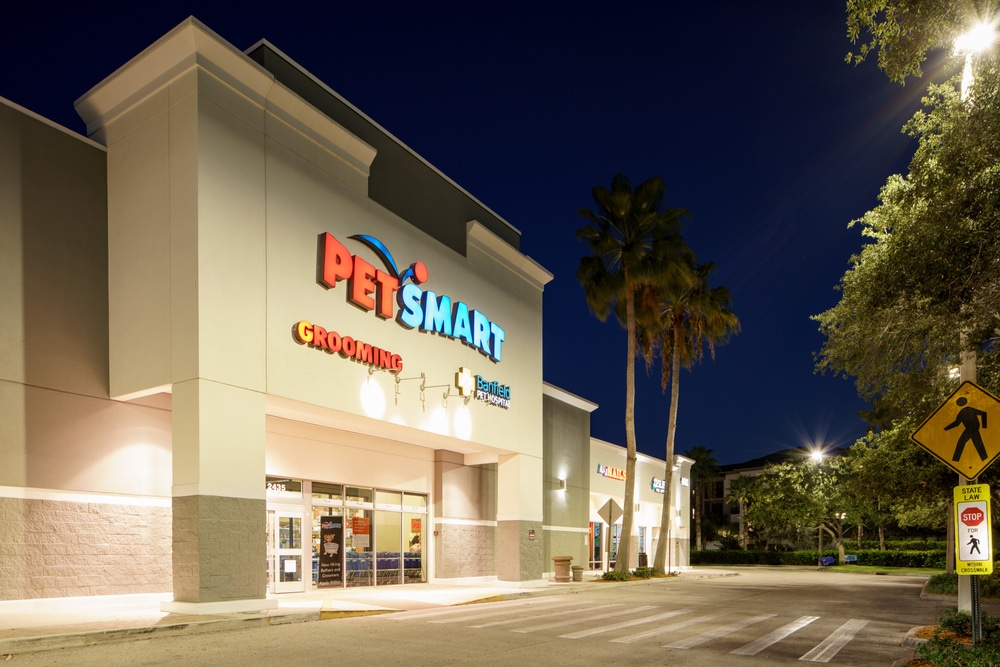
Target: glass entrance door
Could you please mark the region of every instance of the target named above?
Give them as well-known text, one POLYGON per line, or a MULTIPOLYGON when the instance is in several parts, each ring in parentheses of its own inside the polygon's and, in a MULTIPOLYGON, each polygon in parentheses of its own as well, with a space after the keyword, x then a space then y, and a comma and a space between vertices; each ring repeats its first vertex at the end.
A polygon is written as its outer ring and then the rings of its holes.
POLYGON ((300 592, 305 590, 305 574, 303 570, 303 513, 270 508, 267 512, 268 576, 269 591, 276 593, 291 592, 300 592))

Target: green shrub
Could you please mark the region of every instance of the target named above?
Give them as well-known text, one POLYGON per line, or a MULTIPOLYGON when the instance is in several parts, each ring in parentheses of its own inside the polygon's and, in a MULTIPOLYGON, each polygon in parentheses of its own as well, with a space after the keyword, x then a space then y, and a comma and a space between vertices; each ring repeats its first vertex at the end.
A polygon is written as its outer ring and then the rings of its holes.
MULTIPOLYGON (((983 597, 994 598, 1000 598, 1000 569, 992 574, 980 577, 980 592, 983 597)), ((957 592, 957 583, 956 590, 957 592)))
POLYGON ((921 658, 928 660, 938 667, 993 667, 1000 663, 1000 647, 996 646, 983 644, 968 648, 957 642, 946 639, 935 637, 920 645, 918 649, 921 658))
POLYGON ((942 595, 957 595, 958 585, 958 574, 954 573, 943 573, 934 575, 929 578, 925 589, 927 593, 942 595))
MULTIPOLYGON (((821 555, 838 558, 836 550, 826 550, 821 554, 814 550, 805 550, 786 552, 752 550, 748 551, 691 551, 691 565, 737 565, 816 565, 821 555)), ((945 554, 944 550, 932 551, 923 550, 901 551, 858 550, 847 549, 846 553, 858 556, 857 564, 882 567, 938 568, 943 569, 945 565, 945 554)), ((1000 588, 1000 580, 996 583, 1000 588)))
POLYGON ((959 611, 956 607, 951 607, 943 610, 938 619, 941 630, 952 632, 956 635, 964 637, 971 636, 972 630, 972 616, 967 613, 959 611))
POLYGON ((608 581, 626 581, 630 579, 630 573, 626 571, 611 570, 602 574, 602 579, 608 581))
POLYGON ((636 568, 633 572, 633 576, 637 578, 644 579, 648 579, 652 577, 656 568, 641 566, 636 568))
POLYGON ((738 551, 742 550, 742 546, 738 537, 731 535, 722 535, 718 541, 720 550, 727 551, 738 551))
POLYGON ((953 607, 943 610, 938 620, 940 628, 933 638, 918 648, 921 657, 939 667, 992 667, 1000 663, 1000 620, 985 613, 981 616, 982 630, 982 643, 970 648, 957 641, 939 636, 941 631, 953 632, 959 638, 971 637, 972 630, 972 616, 953 607))

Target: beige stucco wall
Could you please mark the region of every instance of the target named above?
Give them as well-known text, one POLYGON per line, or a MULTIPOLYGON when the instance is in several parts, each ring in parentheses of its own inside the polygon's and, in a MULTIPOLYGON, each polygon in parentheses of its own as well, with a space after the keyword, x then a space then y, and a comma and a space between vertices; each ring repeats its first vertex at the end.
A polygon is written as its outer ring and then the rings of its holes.
MULTIPOLYGON (((633 544, 637 545, 640 525, 646 528, 646 538, 645 551, 649 557, 650 566, 660 532, 661 513, 664 495, 652 489, 652 478, 663 479, 665 474, 665 462, 639 453, 637 457, 635 495, 636 503, 639 507, 635 514, 633 544)), ((624 503, 625 481, 607 478, 597 472, 598 465, 610 466, 624 471, 626 466, 626 448, 596 439, 591 439, 590 502, 590 521, 603 522, 598 512, 609 499, 614 499, 620 507, 624 503)), ((685 567, 689 564, 690 492, 690 459, 675 454, 672 488, 675 520, 671 533, 671 568, 685 567)), ((631 567, 635 567, 638 561, 636 548, 631 567)))

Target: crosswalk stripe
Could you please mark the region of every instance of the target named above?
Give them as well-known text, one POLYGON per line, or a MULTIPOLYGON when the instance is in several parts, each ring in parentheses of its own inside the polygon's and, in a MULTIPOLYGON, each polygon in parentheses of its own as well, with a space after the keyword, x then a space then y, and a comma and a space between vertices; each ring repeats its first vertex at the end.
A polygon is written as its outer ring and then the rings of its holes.
MULTIPOLYGON (((381 621, 390 620, 410 620, 427 618, 437 616, 451 615, 467 613, 471 607, 464 605, 460 606, 437 607, 429 609, 408 611, 392 614, 383 614, 371 617, 381 621)), ((555 602, 552 596, 537 598, 519 599, 490 603, 491 607, 507 609, 518 608, 540 608, 555 602)))
POLYGON ((841 650, 868 622, 867 620, 851 619, 838 628, 820 644, 799 659, 801 661, 827 662, 841 650))
POLYGON ((612 643, 630 643, 688 627, 700 623, 716 619, 730 614, 732 612, 718 612, 718 613, 686 620, 681 622, 668 625, 663 627, 637 634, 611 640, 612 643))
POLYGON ((572 639, 576 639, 625 628, 657 621, 678 616, 693 611, 693 609, 684 609, 642 618, 636 619, 602 627, 579 631, 571 634, 560 635, 560 638, 572 639))
POLYGON ((821 617, 813 616, 803 616, 798 619, 781 627, 762 637, 731 652, 732 654, 743 655, 755 655, 764 649, 782 640, 798 630, 819 619, 821 617))
POLYGON ((550 614, 543 614, 517 618, 471 626, 473 628, 484 628, 508 624, 517 623, 545 618, 549 618, 578 613, 582 611, 592 611, 612 607, 617 607, 622 605, 622 603, 615 603, 596 606, 577 607, 577 608, 550 614))
MULTIPOLYGON (((523 613, 526 609, 522 607, 521 608, 497 610, 484 613, 478 613, 462 615, 457 618, 451 618, 429 621, 430 623, 441 624, 457 623, 500 616, 523 613)), ((547 605, 545 606, 535 606, 529 610, 532 611, 550 610, 568 607, 579 607, 580 603, 577 601, 547 605)), ((538 617, 547 617, 550 615, 546 614, 538 617)))
POLYGON ((619 610, 601 615, 566 620, 533 627, 513 630, 513 632, 522 633, 528 633, 585 622, 590 622, 607 618, 621 615, 625 613, 636 613, 656 608, 654 605, 645 605, 627 611, 623 610, 619 610))
POLYGON ((738 621, 712 629, 695 636, 676 641, 664 646, 664 648, 674 648, 685 649, 697 646, 740 630, 751 625, 773 618, 777 614, 763 614, 738 621))

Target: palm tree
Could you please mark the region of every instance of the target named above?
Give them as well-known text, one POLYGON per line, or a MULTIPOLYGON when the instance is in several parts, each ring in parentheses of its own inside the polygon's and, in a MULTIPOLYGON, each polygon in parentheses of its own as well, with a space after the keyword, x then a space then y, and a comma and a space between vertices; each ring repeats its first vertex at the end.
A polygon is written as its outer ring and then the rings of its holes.
POLYGON ((747 507, 752 497, 754 482, 754 477, 741 475, 729 483, 729 493, 725 500, 727 503, 739 506, 739 537, 741 546, 745 549, 747 545, 746 540, 745 522, 747 507))
MULTIPOLYGON (((672 475, 679 395, 680 367, 689 368, 702 360, 706 347, 714 360, 715 347, 728 341, 729 337, 739 332, 740 322, 731 308, 731 295, 725 287, 709 287, 709 277, 715 268, 714 262, 697 266, 693 254, 687 253, 688 269, 686 274, 676 271, 661 274, 658 282, 647 287, 640 299, 644 313, 643 322, 647 327, 652 323, 656 328, 648 333, 647 341, 651 338, 661 347, 662 373, 662 387, 671 386, 671 394, 666 443, 665 466, 665 493, 661 516, 660 535, 654 558, 654 567, 664 572, 672 515, 672 475)), ((648 342, 644 349, 648 364, 652 359, 648 342)))
POLYGON ((683 454, 694 461, 691 470, 691 475, 694 481, 695 509, 694 513, 695 521, 695 540, 696 548, 701 549, 705 548, 702 532, 702 517, 707 486, 708 482, 717 476, 719 468, 718 462, 713 455, 713 450, 702 446, 694 446, 683 454))
POLYGON ((603 322, 613 310, 627 330, 627 352, 625 426, 627 450, 626 475, 623 521, 623 538, 619 548, 615 570, 628 572, 632 547, 636 451, 634 412, 635 388, 634 368, 636 355, 636 325, 634 297, 637 289, 652 282, 654 276, 663 271, 664 257, 681 243, 679 229, 684 210, 675 208, 661 210, 665 187, 663 179, 655 177, 642 182, 633 190, 628 178, 618 173, 612 180, 610 190, 596 185, 591 191, 597 205, 596 212, 583 208, 578 212, 592 223, 576 232, 577 237, 587 243, 592 254, 582 258, 576 275, 584 289, 588 307, 603 322))

